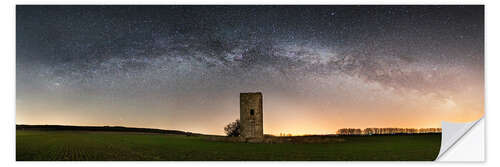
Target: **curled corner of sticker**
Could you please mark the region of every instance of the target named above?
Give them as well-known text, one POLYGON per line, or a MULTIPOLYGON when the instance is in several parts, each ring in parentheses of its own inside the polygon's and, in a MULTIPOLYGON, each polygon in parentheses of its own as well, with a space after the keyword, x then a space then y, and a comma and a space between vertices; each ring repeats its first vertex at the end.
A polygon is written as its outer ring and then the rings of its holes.
POLYGON ((456 143, 466 134, 470 131, 472 127, 474 127, 477 123, 483 119, 484 118, 481 118, 475 121, 463 123, 455 123, 442 121, 442 129, 441 144, 440 151, 436 159, 437 161, 442 156, 456 143))

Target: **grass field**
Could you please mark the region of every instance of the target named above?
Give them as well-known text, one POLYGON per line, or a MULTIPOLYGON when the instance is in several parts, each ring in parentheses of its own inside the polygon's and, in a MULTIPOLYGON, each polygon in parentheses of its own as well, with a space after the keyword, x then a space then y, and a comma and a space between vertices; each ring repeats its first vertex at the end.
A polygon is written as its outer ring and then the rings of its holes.
POLYGON ((16 130, 16 157, 17 161, 32 160, 179 160, 302 160, 355 160, 359 161, 370 160, 434 160, 439 152, 441 135, 437 134, 419 135, 384 136, 340 136, 346 140, 342 142, 323 144, 293 144, 289 143, 273 144, 235 143, 204 140, 204 136, 195 136, 118 132, 58 131, 16 130))

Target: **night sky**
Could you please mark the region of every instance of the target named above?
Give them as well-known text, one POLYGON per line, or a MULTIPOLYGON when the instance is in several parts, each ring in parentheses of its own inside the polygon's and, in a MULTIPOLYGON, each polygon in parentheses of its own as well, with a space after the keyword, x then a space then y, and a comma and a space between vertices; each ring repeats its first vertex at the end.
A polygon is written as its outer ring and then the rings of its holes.
POLYGON ((484 6, 479 6, 16 6, 16 124, 109 125, 173 129, 212 134, 223 134, 223 126, 239 117, 239 93, 262 91, 264 98, 264 133, 320 134, 335 133, 337 128, 396 127, 422 128, 427 127, 440 127, 441 121, 473 121, 484 114, 484 6))

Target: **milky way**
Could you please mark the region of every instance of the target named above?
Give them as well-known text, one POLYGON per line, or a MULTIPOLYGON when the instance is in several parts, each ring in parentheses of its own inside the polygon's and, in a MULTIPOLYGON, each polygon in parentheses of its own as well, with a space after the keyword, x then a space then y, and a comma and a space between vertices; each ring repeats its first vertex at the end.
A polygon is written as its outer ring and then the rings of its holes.
POLYGON ((119 125, 176 129, 221 134, 225 124, 239 117, 238 93, 261 91, 264 95, 264 133, 334 133, 339 127, 439 127, 441 120, 454 121, 470 121, 481 116, 484 111, 484 6, 478 6, 16 6, 16 47, 17 123, 26 124, 119 125))

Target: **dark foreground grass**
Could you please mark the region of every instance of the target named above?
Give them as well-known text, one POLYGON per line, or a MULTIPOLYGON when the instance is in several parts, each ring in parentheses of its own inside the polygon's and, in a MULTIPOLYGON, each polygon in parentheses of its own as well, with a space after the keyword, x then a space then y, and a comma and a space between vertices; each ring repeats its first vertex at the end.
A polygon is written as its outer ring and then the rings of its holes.
POLYGON ((354 160, 358 161, 371 160, 434 160, 439 152, 441 135, 437 134, 421 135, 381 136, 341 136, 345 141, 326 144, 291 144, 287 143, 279 144, 230 143, 205 140, 203 136, 193 136, 137 133, 125 132, 96 132, 74 131, 54 131, 16 130, 16 157, 17 161, 32 160, 175 160, 179 161, 184 160, 333 160, 354 160))

